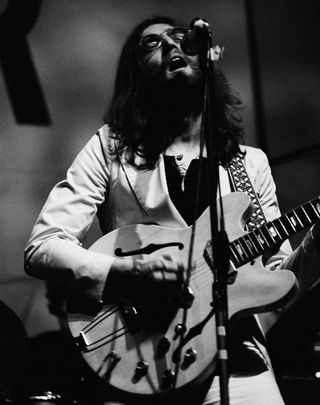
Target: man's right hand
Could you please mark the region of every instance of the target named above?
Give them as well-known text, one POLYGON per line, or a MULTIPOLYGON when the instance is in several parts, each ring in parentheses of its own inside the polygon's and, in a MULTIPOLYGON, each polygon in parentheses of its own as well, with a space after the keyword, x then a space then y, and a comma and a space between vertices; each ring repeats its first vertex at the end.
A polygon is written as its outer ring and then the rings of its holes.
POLYGON ((111 267, 106 283, 106 287, 104 297, 104 301, 109 301, 112 297, 123 296, 126 292, 138 290, 149 295, 153 294, 158 298, 162 298, 173 302, 181 294, 182 288, 184 282, 185 266, 181 260, 177 260, 170 255, 163 255, 155 258, 148 258, 137 259, 131 258, 119 259, 115 259, 111 267), (108 297, 108 291, 112 296, 108 297))

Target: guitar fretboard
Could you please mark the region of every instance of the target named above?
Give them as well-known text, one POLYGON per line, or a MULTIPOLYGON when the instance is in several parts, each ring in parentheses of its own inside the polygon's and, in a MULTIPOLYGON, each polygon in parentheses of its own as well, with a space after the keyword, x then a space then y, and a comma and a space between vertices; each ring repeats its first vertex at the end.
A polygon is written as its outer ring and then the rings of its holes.
POLYGON ((271 248, 282 243, 285 240, 291 236, 320 220, 320 197, 317 197, 310 201, 274 220, 266 223, 243 236, 235 240, 229 244, 230 252, 230 260, 234 263, 235 267, 239 267, 251 261, 255 258, 261 255, 271 248))

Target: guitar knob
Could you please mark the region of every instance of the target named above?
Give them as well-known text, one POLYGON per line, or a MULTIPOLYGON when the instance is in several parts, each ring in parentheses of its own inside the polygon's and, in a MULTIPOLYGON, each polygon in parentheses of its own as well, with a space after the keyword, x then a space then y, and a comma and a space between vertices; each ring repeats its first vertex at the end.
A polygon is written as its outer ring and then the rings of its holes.
POLYGON ((190 348, 186 350, 182 366, 183 370, 184 369, 188 367, 193 363, 194 363, 197 357, 197 352, 195 349, 191 348, 190 348))
POLYGON ((179 336, 183 336, 181 335, 185 334, 186 330, 186 326, 183 324, 180 323, 176 325, 175 330, 175 337, 179 336))
POLYGON ((157 356, 161 358, 162 357, 169 351, 171 343, 170 342, 168 338, 164 337, 162 337, 159 341, 157 351, 157 356))
POLYGON ((111 359, 111 364, 115 365, 121 360, 121 356, 115 352, 113 351, 109 353, 110 354, 106 356, 106 359, 111 359))
POLYGON ((139 381, 141 378, 147 374, 149 367, 149 363, 143 360, 140 360, 137 364, 134 375, 133 380, 134 383, 139 381))
POLYGON ((127 304, 122 304, 118 307, 120 308, 120 312, 128 329, 131 334, 135 334, 139 332, 141 328, 140 322, 139 321, 139 317, 136 309, 133 305, 127 304))
POLYGON ((175 377, 175 372, 171 369, 167 369, 163 374, 162 383, 164 387, 168 387, 172 385, 174 383, 175 377))
POLYGON ((190 286, 187 286, 182 293, 180 298, 179 299, 178 303, 180 308, 187 309, 188 309, 192 306, 195 296, 194 298, 194 294, 190 286))
POLYGON ((112 372, 116 366, 120 361, 121 360, 121 356, 116 353, 117 352, 112 351, 105 357, 104 362, 110 361, 104 375, 104 378, 108 380, 110 377, 112 372))

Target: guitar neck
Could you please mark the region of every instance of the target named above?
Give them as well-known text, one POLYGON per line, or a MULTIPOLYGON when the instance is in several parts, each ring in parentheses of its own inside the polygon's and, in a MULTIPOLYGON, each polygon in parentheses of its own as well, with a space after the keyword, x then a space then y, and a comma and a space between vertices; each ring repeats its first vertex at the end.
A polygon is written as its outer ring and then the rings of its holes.
POLYGON ((268 222, 230 243, 230 258, 235 267, 239 267, 251 261, 255 258, 263 254, 271 248, 281 244, 285 240, 291 236, 320 220, 320 197, 316 197, 316 198, 283 215, 275 220, 268 222))

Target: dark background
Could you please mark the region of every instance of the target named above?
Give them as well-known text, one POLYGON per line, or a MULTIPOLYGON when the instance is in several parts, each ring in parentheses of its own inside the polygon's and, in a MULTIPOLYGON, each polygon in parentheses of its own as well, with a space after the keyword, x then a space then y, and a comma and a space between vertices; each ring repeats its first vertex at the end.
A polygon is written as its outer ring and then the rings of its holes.
MULTIPOLYGON (((244 102, 243 120, 246 133, 245 144, 260 147, 268 154, 277 186, 281 210, 286 211, 319 194, 320 186, 320 76, 319 33, 320 2, 316 0, 256 0, 251 2, 238 0, 200 0, 184 2, 180 0, 89 0, 44 0, 35 25, 27 37, 32 57, 51 119, 50 126, 17 123, 3 75, 0 75, 0 241, 0 300, 6 303, 18 316, 31 337, 43 332, 57 330, 60 326, 56 318, 48 312, 43 282, 26 277, 23 271, 23 250, 37 215, 53 185, 61 179, 76 154, 89 138, 102 124, 102 118, 112 94, 114 75, 120 50, 129 31, 144 18, 158 14, 168 14, 179 17, 187 22, 198 15, 210 21, 215 43, 225 47, 223 68, 234 89, 244 102)), ((88 245, 100 235, 95 223, 88 238, 88 245)), ((0 17, 5 11, 9 2, 0 0, 0 17)), ((303 235, 299 235, 291 240, 295 248, 303 235)))

